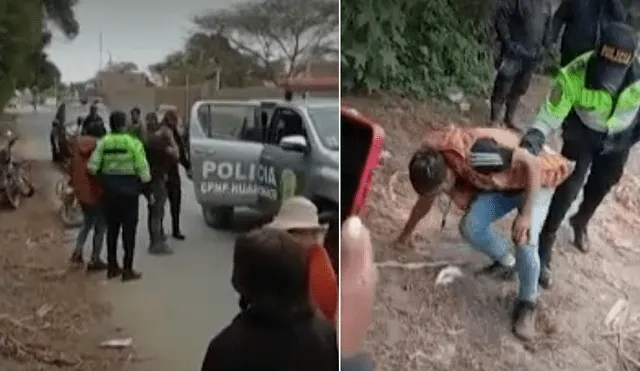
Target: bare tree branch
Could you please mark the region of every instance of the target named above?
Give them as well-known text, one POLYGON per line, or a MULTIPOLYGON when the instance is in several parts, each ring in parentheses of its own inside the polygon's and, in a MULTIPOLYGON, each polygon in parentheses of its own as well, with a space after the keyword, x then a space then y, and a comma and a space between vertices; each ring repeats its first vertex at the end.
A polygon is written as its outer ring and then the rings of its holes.
POLYGON ((297 68, 300 61, 311 56, 321 50, 332 48, 337 49, 338 40, 339 4, 337 0, 262 0, 257 2, 249 1, 237 5, 231 8, 213 12, 194 19, 194 23, 203 30, 224 35, 237 48, 261 61, 267 68, 274 67, 276 60, 284 58, 288 63, 286 74, 290 74, 297 68))

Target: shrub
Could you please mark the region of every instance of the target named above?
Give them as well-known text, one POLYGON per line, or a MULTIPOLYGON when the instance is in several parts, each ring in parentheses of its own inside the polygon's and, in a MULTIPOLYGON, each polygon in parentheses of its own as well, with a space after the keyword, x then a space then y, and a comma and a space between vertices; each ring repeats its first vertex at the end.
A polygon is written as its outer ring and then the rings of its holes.
POLYGON ((486 93, 493 74, 493 36, 491 20, 495 7, 495 0, 432 0, 426 1, 404 0, 351 0, 341 2, 341 47, 342 53, 341 60, 343 89, 350 91, 364 89, 371 91, 382 89, 420 96, 427 95, 440 96, 453 87, 459 87, 466 92, 478 94, 486 93))

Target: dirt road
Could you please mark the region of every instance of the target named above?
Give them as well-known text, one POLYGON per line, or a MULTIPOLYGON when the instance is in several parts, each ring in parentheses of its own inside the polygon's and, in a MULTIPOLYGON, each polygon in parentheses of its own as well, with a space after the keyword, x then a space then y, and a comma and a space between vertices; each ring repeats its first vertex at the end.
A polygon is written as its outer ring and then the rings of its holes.
MULTIPOLYGON (((457 227, 459 215, 450 216, 446 228, 440 232, 441 214, 436 211, 419 226, 414 241, 414 249, 403 249, 392 245, 391 241, 401 228, 415 199, 406 171, 409 156, 429 127, 451 123, 470 125, 484 119, 464 117, 438 104, 391 98, 343 98, 347 103, 378 120, 386 131, 385 148, 391 155, 376 173, 366 219, 375 237, 377 262, 425 263, 428 267, 415 269, 406 264, 401 268, 381 268, 375 311, 375 322, 368 340, 369 347, 375 356, 376 370, 445 370, 449 371, 548 370, 639 370, 640 282, 640 217, 637 194, 640 189, 640 149, 636 148, 627 166, 624 178, 599 209, 590 225, 589 235, 594 247, 589 254, 582 254, 569 245, 570 237, 566 227, 560 237, 554 264, 556 284, 553 290, 542 293, 538 323, 539 339, 525 346, 512 337, 509 326, 509 316, 515 292, 513 283, 500 283, 473 275, 473 271, 487 263, 486 259, 474 252, 461 241, 457 227), (435 286, 437 272, 449 265, 459 266, 465 275, 449 286, 435 286)), ((545 83, 538 80, 523 103, 520 117, 523 121, 530 117, 545 93, 545 83)), ((499 224, 508 232, 508 221, 499 224)))
MULTIPOLYGON (((141 281, 124 285, 118 281, 100 284, 104 289, 105 297, 113 306, 112 323, 123 330, 119 336, 132 336, 141 361, 131 364, 129 370, 160 371, 191 370, 198 369, 208 342, 222 327, 228 324, 236 312, 237 299, 230 285, 231 259, 234 234, 212 230, 204 224, 199 207, 195 201, 191 182, 183 181, 183 231, 188 239, 183 242, 169 241, 175 250, 175 255, 160 257, 151 256, 147 253, 148 237, 144 223, 139 224, 137 243, 136 266, 144 275, 141 281)), ((51 113, 27 113, 18 120, 22 132, 33 144, 30 152, 34 158, 47 162, 50 157, 48 138, 51 113)), ((141 201, 140 220, 147 221, 146 204, 141 201)))

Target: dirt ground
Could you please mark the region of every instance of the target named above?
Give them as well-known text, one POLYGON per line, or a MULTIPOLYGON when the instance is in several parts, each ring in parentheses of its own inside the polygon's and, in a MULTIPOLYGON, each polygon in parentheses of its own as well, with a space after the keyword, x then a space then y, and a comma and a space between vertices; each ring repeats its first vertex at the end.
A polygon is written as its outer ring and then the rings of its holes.
MULTIPOLYGON (((555 287, 542 293, 538 321, 539 337, 529 345, 519 342, 510 334, 510 316, 516 285, 475 276, 473 272, 489 262, 465 245, 458 234, 457 224, 460 214, 450 216, 445 229, 440 231, 441 215, 437 209, 419 225, 413 240, 413 248, 393 245, 392 240, 399 232, 415 199, 406 172, 409 156, 429 127, 451 123, 466 125, 482 122, 487 113, 486 102, 473 102, 469 117, 462 116, 454 109, 435 102, 419 102, 393 97, 359 98, 343 98, 343 102, 377 120, 386 131, 385 148, 389 154, 376 172, 365 219, 372 231, 380 275, 373 324, 368 340, 368 348, 374 356, 377 370, 446 370, 450 371, 545 370, 640 370, 640 244, 640 220, 638 192, 640 188, 640 150, 636 149, 630 159, 623 180, 607 198, 590 224, 589 236, 593 247, 591 253, 583 254, 570 245, 570 233, 565 226, 558 240, 554 262, 555 287), (458 266, 465 275, 448 285, 435 285, 438 271, 448 266, 458 266)), ((519 111, 521 121, 530 118, 546 91, 547 80, 537 79, 519 111)), ((506 231, 509 225, 506 221, 499 223, 506 231)))
MULTIPOLYGON (((18 210, 0 209, 0 309, 0 371, 68 370, 107 371, 121 370, 132 357, 129 350, 99 349, 99 343, 114 336, 118 332, 106 323, 111 308, 99 298, 98 280, 87 276, 84 271, 73 271, 67 264, 69 243, 57 218, 53 201, 54 171, 49 163, 31 162, 31 175, 37 190, 33 197, 24 201, 18 210)), ((17 150, 21 158, 29 158, 25 150, 27 138, 21 138, 17 150)), ((14 127, 12 123, 0 122, 0 130, 3 134, 7 128, 14 127)))

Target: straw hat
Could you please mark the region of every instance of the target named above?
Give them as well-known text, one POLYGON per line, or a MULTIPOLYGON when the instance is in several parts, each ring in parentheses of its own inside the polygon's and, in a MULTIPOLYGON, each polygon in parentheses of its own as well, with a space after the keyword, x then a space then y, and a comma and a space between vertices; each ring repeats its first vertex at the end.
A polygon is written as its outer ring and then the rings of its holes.
POLYGON ((295 196, 285 200, 282 204, 277 214, 271 223, 268 224, 264 227, 282 230, 290 230, 294 229, 313 230, 324 231, 328 229, 328 224, 320 224, 318 217, 318 209, 309 199, 299 196, 295 196))

